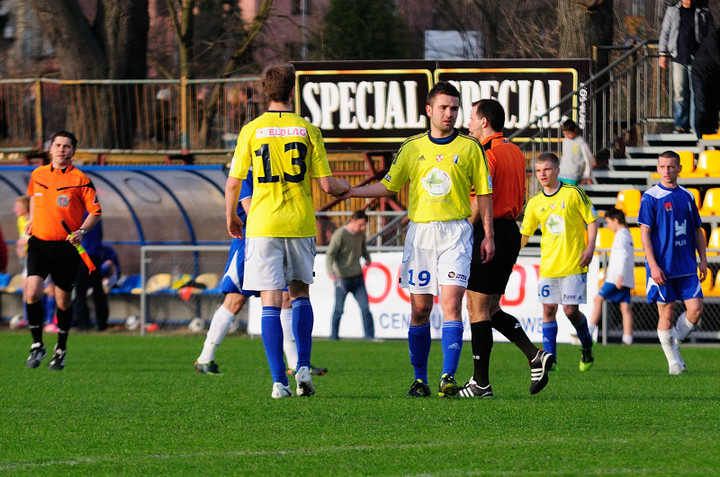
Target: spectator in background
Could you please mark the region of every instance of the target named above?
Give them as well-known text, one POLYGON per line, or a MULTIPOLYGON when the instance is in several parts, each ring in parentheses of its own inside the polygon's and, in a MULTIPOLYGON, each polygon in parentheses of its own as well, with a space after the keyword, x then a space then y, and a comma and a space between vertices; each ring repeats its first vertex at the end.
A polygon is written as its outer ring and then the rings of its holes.
MULTIPOLYGON (((13 210, 16 217, 16 223, 18 235, 15 245, 15 252, 22 270, 23 283, 22 284, 22 292, 24 297, 26 287, 25 283, 27 276, 27 265, 26 267, 28 235, 26 229, 29 220, 29 212, 30 198, 24 195, 17 198, 14 203, 13 210)), ((18 327, 23 327, 27 326, 27 315, 26 310, 23 310, 24 318, 18 327)), ((23 298, 23 304, 26 302, 23 298)))
POLYGON ((119 261, 119 259, 114 249, 110 246, 102 245, 100 254, 101 264, 100 270, 102 279, 102 285, 105 293, 108 293, 117 283, 122 272, 119 261))
POLYGON ((696 128, 692 110, 694 98, 693 83, 691 74, 693 59, 706 34, 714 29, 714 24, 711 12, 707 6, 699 6, 697 0, 681 0, 667 7, 661 29, 659 41, 659 67, 666 70, 669 57, 672 63, 674 121, 674 133, 687 133, 696 128))
POLYGON ((349 292, 353 294, 361 310, 364 329, 364 337, 369 340, 374 338, 374 324, 372 315, 369 309, 369 302, 360 258, 364 258, 366 266, 371 263, 371 258, 366 246, 365 231, 369 219, 363 210, 357 210, 353 214, 349 222, 334 232, 329 245, 326 256, 326 266, 328 274, 335 285, 335 306, 332 318, 331 339, 338 339, 339 328, 344 309, 345 300, 349 292))
POLYGON ((695 121, 697 138, 701 139, 703 134, 718 134, 718 115, 720 111, 720 28, 717 28, 707 35, 697 51, 692 66, 693 84, 695 95, 695 121))
POLYGON ((18 236, 15 246, 16 255, 23 271, 24 277, 27 274, 26 263, 28 236, 26 229, 30 219, 29 213, 30 198, 27 196, 19 196, 14 203, 13 210, 16 217, 18 236))
POLYGON ((634 270, 634 251, 632 237, 627 225, 624 213, 620 209, 612 208, 605 213, 606 226, 615 233, 611 248, 604 284, 594 300, 594 307, 589 326, 590 335, 593 336, 600 322, 602 314, 602 305, 605 300, 620 304, 623 324, 622 344, 631 345, 633 341, 632 335, 634 322, 631 303, 631 290, 635 287, 634 270))
POLYGON ((0 228, 0 273, 4 273, 7 271, 8 261, 8 251, 7 246, 5 243, 3 234, 0 228))
POLYGON ((564 137, 562 144, 562 155, 560 163, 560 180, 572 185, 585 184, 591 184, 591 172, 595 165, 595 159, 583 137, 579 133, 579 129, 576 123, 572 120, 566 120, 562 125, 561 129, 564 137))
POLYGON ((102 220, 84 236, 81 243, 95 266, 95 270, 90 273, 84 262, 79 264, 75 286, 75 296, 73 302, 73 315, 75 326, 79 329, 88 329, 92 327, 87 300, 88 291, 92 294, 95 310, 97 330, 102 332, 107 328, 107 324, 109 312, 107 299, 102 282, 102 241, 103 237, 102 220))

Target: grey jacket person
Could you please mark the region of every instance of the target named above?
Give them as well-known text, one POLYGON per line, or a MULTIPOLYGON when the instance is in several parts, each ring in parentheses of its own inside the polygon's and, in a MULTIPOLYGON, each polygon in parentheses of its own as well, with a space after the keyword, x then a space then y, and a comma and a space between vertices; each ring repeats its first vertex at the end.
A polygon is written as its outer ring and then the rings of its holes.
MULTIPOLYGON (((675 59, 678 55, 678 40, 680 25, 680 10, 683 2, 680 1, 668 7, 663 20, 659 41, 659 52, 660 56, 669 56, 675 59)), ((701 44, 706 34, 710 31, 714 29, 714 22, 709 8, 705 7, 695 6, 695 35, 697 43, 701 44)))

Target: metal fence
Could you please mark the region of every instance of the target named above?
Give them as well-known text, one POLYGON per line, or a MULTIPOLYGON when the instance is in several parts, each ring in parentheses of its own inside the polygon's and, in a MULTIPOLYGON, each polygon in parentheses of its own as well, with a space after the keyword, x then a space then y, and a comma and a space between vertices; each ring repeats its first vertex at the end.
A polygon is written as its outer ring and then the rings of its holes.
MULTIPOLYGON (((578 124, 601 168, 618 153, 624 157, 625 146, 640 144, 644 133, 662 123, 672 124, 672 75, 659 67, 657 41, 647 41, 641 44, 629 47, 595 47, 596 52, 601 49, 610 50, 610 57, 615 59, 606 67, 595 73, 576 90, 566 95, 544 113, 538 116, 527 128, 515 132, 509 137, 531 137, 527 142, 519 143, 529 161, 542 152, 553 152, 559 155, 562 139, 560 124, 550 121, 550 117, 578 118, 578 124), (537 128, 536 132, 531 132, 530 128, 537 128)), ((537 192, 538 182, 530 180, 528 189, 530 196, 537 192)))
POLYGON ((185 154, 228 154, 234 147, 238 132, 245 123, 259 115, 265 110, 264 95, 260 94, 258 77, 245 78, 189 80, 85 80, 79 81, 46 79, 0 80, 0 150, 6 156, 41 151, 48 132, 60 129, 72 129, 81 140, 77 150, 99 154, 109 153, 178 155, 185 154))

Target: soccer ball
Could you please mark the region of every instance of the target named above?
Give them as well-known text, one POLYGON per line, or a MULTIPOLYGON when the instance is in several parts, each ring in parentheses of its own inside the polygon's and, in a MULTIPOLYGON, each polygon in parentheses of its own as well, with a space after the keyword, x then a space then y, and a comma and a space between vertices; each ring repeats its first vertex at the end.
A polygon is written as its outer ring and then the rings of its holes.
POLYGON ((125 324, 126 329, 130 331, 135 331, 139 329, 141 323, 139 317, 135 315, 131 315, 127 317, 125 324))
POLYGON ((9 328, 12 329, 18 329, 27 326, 27 320, 25 320, 24 316, 22 313, 18 313, 12 317, 9 323, 9 328))
POLYGON ((194 333, 200 333, 204 331, 205 329, 205 322, 202 318, 196 317, 189 322, 188 327, 189 330, 194 333))

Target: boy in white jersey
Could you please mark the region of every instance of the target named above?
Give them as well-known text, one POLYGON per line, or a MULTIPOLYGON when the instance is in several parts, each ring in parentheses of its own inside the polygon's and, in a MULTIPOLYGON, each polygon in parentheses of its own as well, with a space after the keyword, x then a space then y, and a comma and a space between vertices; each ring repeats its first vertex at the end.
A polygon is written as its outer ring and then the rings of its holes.
POLYGON ((313 283, 316 226, 310 179, 315 177, 323 191, 336 196, 345 193, 350 187, 346 179, 333 179, 320 130, 292 111, 296 71, 290 64, 268 66, 262 73, 262 88, 268 99, 268 111, 243 127, 239 135, 225 191, 227 225, 229 234, 235 238, 243 238, 243 224, 236 211, 241 182, 252 165, 253 172, 253 196, 247 220, 244 289, 260 291, 262 306, 262 337, 273 381, 272 398, 292 397, 288 383, 283 355, 283 335, 280 317, 283 289, 287 286, 292 303, 294 331, 298 354, 296 378, 298 396, 311 396, 315 391, 311 373, 310 360, 312 341, 313 315, 309 297, 309 284, 313 283))
POLYGON ((642 195, 638 222, 641 228, 641 240, 646 259, 647 297, 649 303, 656 302, 659 316, 657 331, 658 337, 668 362, 670 375, 679 375, 687 369, 678 346, 695 328, 703 309, 703 296, 700 282, 705 279, 707 272, 706 247, 701 221, 694 198, 689 191, 676 182, 681 169, 679 155, 673 151, 666 151, 658 157, 657 171, 660 175, 660 183, 652 187, 642 195), (683 300, 687 310, 678 317, 676 325, 672 324, 676 300, 683 300), (700 259, 699 278, 696 251, 700 259))
POLYGON ((589 326, 591 337, 594 333, 600 322, 602 314, 602 305, 605 300, 620 304, 623 324, 623 330, 622 343, 626 345, 632 344, 633 340, 632 334, 634 321, 631 304, 631 290, 635 287, 634 270, 634 253, 633 240, 627 225, 623 211, 612 207, 605 213, 605 219, 607 226, 614 234, 604 283, 594 301, 594 307, 589 326))
POLYGON ((541 260, 538 285, 538 299, 543 305, 543 344, 545 350, 556 356, 556 344, 557 328, 556 315, 559 303, 563 305, 563 311, 575 328, 582 345, 582 353, 579 367, 581 371, 587 371, 594 364, 593 345, 585 316, 579 309, 579 305, 586 302, 586 290, 587 270, 593 256, 597 232, 597 214, 585 192, 580 187, 567 184, 559 180, 559 159, 554 153, 542 153, 535 159, 535 174, 542 187, 541 191, 528 201, 521 228, 522 246, 525 246, 540 224, 542 234, 541 241, 541 260))
POLYGON ((468 219, 472 214, 468 198, 474 185, 478 204, 477 218, 481 216, 486 235, 481 244, 484 260, 491 260, 494 254, 494 235, 492 217, 492 185, 484 152, 475 138, 461 133, 454 127, 459 109, 459 91, 449 82, 439 82, 428 93, 426 112, 431 121, 430 131, 412 137, 404 142, 384 179, 380 182, 351 189, 344 197, 378 197, 395 195, 409 181, 408 217, 410 221, 405 240, 400 285, 409 289, 411 297, 411 321, 408 337, 411 362, 415 371, 415 379, 406 397, 428 397, 431 393, 428 385, 427 366, 431 342, 430 318, 434 297, 440 290, 440 301, 443 313, 442 340, 444 359, 438 394, 443 397, 456 395, 460 389, 454 378, 462 346, 463 327, 461 306, 469 275, 473 246, 473 228, 468 219))

